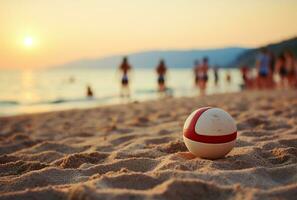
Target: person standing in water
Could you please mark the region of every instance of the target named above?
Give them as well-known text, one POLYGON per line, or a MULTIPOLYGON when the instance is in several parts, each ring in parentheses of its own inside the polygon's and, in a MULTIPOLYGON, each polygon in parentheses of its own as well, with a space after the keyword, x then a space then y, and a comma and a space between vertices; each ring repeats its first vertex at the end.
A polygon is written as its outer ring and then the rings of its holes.
POLYGON ((194 78, 195 82, 194 80, 195 86, 195 87, 199 88, 198 84, 199 80, 198 67, 199 69, 199 60, 196 60, 194 63, 193 71, 195 79, 194 78))
POLYGON ((250 70, 248 66, 246 65, 245 65, 240 68, 240 69, 242 77, 243 83, 243 89, 251 89, 252 87, 252 80, 250 78, 250 70))
POLYGON ((158 77, 158 88, 159 86, 158 91, 161 92, 165 92, 166 90, 165 78, 167 70, 167 68, 163 59, 161 59, 158 66, 157 65, 156 70, 158 77))
POLYGON ((219 67, 215 67, 214 69, 213 67, 214 77, 214 83, 216 87, 218 84, 219 79, 219 75, 218 70, 219 72, 219 67))
POLYGON ((269 70, 270 72, 268 76, 268 87, 272 89, 276 86, 274 79, 275 67, 275 56, 273 52, 269 51, 268 53, 269 57, 269 70))
POLYGON ((130 72, 131 68, 130 64, 128 62, 128 58, 126 57, 124 57, 122 62, 120 66, 119 65, 119 69, 122 73, 121 86, 121 92, 120 96, 123 97, 130 97, 129 82, 128 73, 130 72))
POLYGON ((264 47, 261 51, 261 52, 258 57, 256 64, 256 67, 258 71, 258 85, 259 89, 263 89, 268 87, 269 82, 270 66, 270 58, 268 52, 269 51, 265 48, 264 47))
POLYGON ((208 79, 208 58, 206 57, 204 57, 202 63, 200 64, 197 62, 195 62, 194 72, 195 76, 195 82, 199 89, 201 94, 204 95, 205 93, 206 88, 208 79))
POLYGON ((279 55, 276 61, 275 68, 278 73, 280 78, 279 87, 282 88, 286 88, 288 83, 288 72, 286 66, 285 57, 283 53, 279 55))
POLYGON ((93 95, 93 91, 90 85, 87 85, 86 90, 86 94, 87 98, 93 98, 94 94, 93 95))
POLYGON ((226 73, 226 82, 229 84, 231 84, 232 79, 231 76, 229 69, 226 73))
POLYGON ((296 79, 296 72, 297 70, 295 64, 295 60, 293 55, 291 51, 287 50, 284 53, 285 65, 287 72, 288 85, 291 87, 294 87, 296 79))

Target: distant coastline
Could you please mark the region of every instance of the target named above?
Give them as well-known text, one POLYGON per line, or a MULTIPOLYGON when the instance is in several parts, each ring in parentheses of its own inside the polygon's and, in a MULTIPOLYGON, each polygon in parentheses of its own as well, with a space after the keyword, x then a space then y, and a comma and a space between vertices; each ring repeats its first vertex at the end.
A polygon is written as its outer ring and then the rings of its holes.
POLYGON ((69 62, 63 64, 52 66, 48 66, 48 68, 116 68, 119 64, 123 56, 128 56, 131 63, 135 68, 153 68, 156 66, 160 59, 164 59, 170 68, 192 68, 195 60, 200 59, 206 56, 209 58, 211 66, 226 68, 237 68, 243 65, 253 66, 255 62, 255 57, 261 48, 266 47, 275 54, 277 54, 285 49, 290 49, 297 57, 297 36, 289 39, 276 42, 255 48, 241 47, 239 46, 219 48, 179 50, 178 49, 168 50, 159 50, 143 51, 125 54, 108 56, 107 57, 83 59, 69 62))
POLYGON ((233 63, 236 58, 243 53, 251 49, 250 48, 240 47, 228 47, 224 48, 201 49, 179 50, 158 50, 144 51, 119 55, 110 56, 101 58, 87 59, 83 59, 66 63, 64 64, 53 66, 48 67, 61 68, 116 68, 119 64, 123 56, 128 56, 131 63, 135 68, 154 68, 158 63, 160 59, 164 59, 170 68, 192 68, 195 60, 200 59, 206 56, 210 59, 210 64, 214 66, 225 67, 231 67, 230 64, 233 63))

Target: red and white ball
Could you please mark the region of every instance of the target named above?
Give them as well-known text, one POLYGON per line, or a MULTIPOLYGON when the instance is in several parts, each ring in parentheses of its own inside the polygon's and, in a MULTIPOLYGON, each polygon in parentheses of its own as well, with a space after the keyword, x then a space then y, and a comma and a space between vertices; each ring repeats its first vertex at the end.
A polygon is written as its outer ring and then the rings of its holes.
POLYGON ((183 130, 183 137, 185 144, 190 152, 195 155, 202 158, 215 159, 223 157, 232 150, 235 144, 237 135, 237 130, 235 122, 232 117, 228 113, 223 110, 219 108, 204 107, 192 112, 185 122, 183 130))

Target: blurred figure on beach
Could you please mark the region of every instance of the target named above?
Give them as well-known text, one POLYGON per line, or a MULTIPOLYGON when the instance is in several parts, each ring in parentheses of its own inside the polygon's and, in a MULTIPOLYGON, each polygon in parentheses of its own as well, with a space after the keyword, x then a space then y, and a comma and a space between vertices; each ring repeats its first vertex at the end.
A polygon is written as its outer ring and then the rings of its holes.
POLYGON ((232 80, 231 75, 229 69, 226 73, 226 81, 229 85, 230 84, 232 80))
POLYGON ((194 72, 195 78, 195 83, 198 88, 199 88, 201 96, 202 95, 204 95, 207 86, 208 76, 208 70, 209 66, 208 65, 208 58, 206 57, 204 57, 201 64, 200 65, 198 61, 195 62, 194 72))
POLYGON ((295 60, 293 53, 289 50, 286 50, 284 53, 285 65, 287 73, 287 76, 288 84, 290 87, 294 87, 296 83, 296 70, 297 72, 295 60))
POLYGON ((272 89, 275 88, 275 84, 276 86, 274 78, 275 70, 275 56, 273 52, 269 51, 268 50, 269 62, 269 69, 268 82, 267 84, 268 88, 272 89))
POLYGON ((244 66, 240 68, 241 73, 243 82, 243 87, 244 89, 248 89, 248 76, 249 70, 248 66, 244 66))
POLYGON ((93 98, 94 94, 92 89, 90 85, 87 85, 86 88, 86 94, 87 98, 93 98))
POLYGON ((288 85, 288 81, 287 76, 288 74, 286 66, 285 58, 283 53, 279 55, 276 61, 275 65, 275 69, 277 72, 280 78, 279 84, 279 88, 286 88, 288 85))
POLYGON ((218 86, 219 76, 218 70, 219 72, 219 67, 217 66, 213 68, 214 78, 214 82, 215 86, 218 86))
POLYGON ((121 89, 120 96, 123 97, 128 97, 129 99, 130 95, 129 82, 128 74, 132 68, 128 62, 128 58, 126 57, 124 57, 122 62, 120 66, 119 67, 120 72, 122 73, 121 84, 121 89))
POLYGON ((162 58, 156 68, 156 72, 158 76, 158 92, 159 90, 160 94, 164 94, 165 91, 166 93, 166 87, 165 78, 167 70, 167 68, 165 64, 165 62, 162 58))
POLYGON ((255 82, 254 78, 251 77, 251 71, 249 67, 245 65, 244 66, 240 68, 241 73, 243 82, 243 89, 253 89, 254 87, 254 82, 255 82))
POLYGON ((193 69, 194 77, 194 83, 195 87, 199 88, 198 84, 199 80, 198 72, 199 64, 200 64, 199 60, 195 60, 193 69))
POLYGON ((293 88, 297 86, 297 68, 296 61, 291 51, 287 50, 285 51, 279 55, 275 64, 275 68, 279 75, 280 79, 279 86, 280 88, 284 88, 293 87, 293 88))
POLYGON ((258 73, 257 80, 257 85, 259 89, 264 89, 269 88, 269 84, 270 68, 270 59, 268 51, 266 48, 262 48, 264 49, 261 49, 260 53, 257 58, 256 63, 256 68, 258 73))

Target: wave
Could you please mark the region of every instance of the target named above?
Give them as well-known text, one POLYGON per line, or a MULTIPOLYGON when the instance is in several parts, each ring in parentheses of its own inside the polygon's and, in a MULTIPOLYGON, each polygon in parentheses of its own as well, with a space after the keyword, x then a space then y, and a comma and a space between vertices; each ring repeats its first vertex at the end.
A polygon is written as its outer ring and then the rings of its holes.
MULTIPOLYGON (((110 96, 95 97, 91 97, 71 98, 58 98, 50 100, 46 100, 34 102, 22 102, 11 100, 0 100, 0 106, 32 106, 49 104, 54 105, 72 103, 96 102, 100 103, 105 102, 109 102, 117 99, 121 97, 118 95, 108 95, 110 96)), ((141 95, 150 95, 158 93, 158 91, 154 89, 137 89, 139 90, 135 90, 135 92, 136 96, 141 95)), ((166 91, 167 93, 172 94, 173 93, 173 89, 171 88, 167 88, 166 91)))
MULTIPOLYGON (((136 89, 135 92, 137 94, 149 94, 158 93, 158 90, 154 89, 136 89)), ((174 90, 171 88, 166 88, 166 90, 164 91, 171 93, 173 93, 174 90)))
POLYGON ((115 95, 113 96, 108 96, 97 98, 98 97, 93 97, 87 98, 89 97, 79 98, 57 98, 57 99, 41 101, 28 103, 29 102, 21 102, 10 100, 0 100, 0 106, 10 106, 19 105, 24 106, 22 105, 31 106, 37 105, 52 104, 60 104, 67 103, 92 102, 99 102, 111 100, 117 97, 119 97, 115 95))

